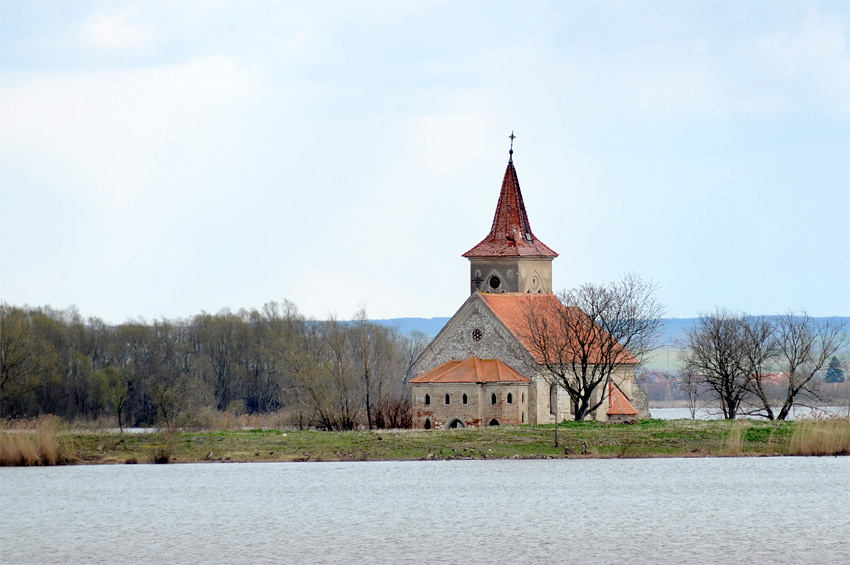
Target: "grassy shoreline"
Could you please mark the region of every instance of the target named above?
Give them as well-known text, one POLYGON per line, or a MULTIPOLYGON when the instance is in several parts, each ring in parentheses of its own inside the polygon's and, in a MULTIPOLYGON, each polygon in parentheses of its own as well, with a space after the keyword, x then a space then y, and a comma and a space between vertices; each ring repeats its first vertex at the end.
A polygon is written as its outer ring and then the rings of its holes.
POLYGON ((273 430, 185 431, 132 434, 98 431, 89 432, 57 430, 54 422, 52 436, 41 430, 34 433, 21 429, 0 433, 0 465, 232 462, 356 461, 545 458, 614 458, 813 455, 850 455, 850 419, 832 419, 777 422, 746 420, 730 421, 646 420, 634 425, 611 425, 593 422, 570 422, 559 425, 559 447, 554 447, 554 426, 510 426, 438 431, 391 430, 338 432, 273 430), (23 445, 24 456, 16 457, 13 451, 23 445), (36 455, 45 451, 49 456, 43 461, 36 455))

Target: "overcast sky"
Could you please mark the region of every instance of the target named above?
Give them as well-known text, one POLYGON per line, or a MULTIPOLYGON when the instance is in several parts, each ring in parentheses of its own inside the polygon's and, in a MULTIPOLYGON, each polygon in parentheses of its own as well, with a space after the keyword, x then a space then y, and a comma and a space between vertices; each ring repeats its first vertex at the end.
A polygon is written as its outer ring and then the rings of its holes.
POLYGON ((509 133, 516 131, 514 160, 534 233, 559 254, 553 269, 555 289, 610 281, 627 271, 656 281, 669 317, 691 317, 719 306, 765 315, 803 307, 815 316, 850 315, 850 6, 849 2, 480 2, 64 1, 0 2, 0 300, 15 305, 77 306, 82 314, 117 323, 132 318, 176 318, 291 299, 307 316, 350 318, 361 304, 371 318, 450 316, 468 295, 468 263, 460 256, 488 233, 508 155, 509 133))

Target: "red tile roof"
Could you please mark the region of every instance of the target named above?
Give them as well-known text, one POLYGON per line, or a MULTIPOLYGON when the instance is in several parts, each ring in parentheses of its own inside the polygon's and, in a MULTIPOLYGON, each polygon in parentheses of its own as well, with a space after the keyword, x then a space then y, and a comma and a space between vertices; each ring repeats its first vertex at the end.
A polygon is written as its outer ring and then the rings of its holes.
POLYGON ((559 255, 536 238, 531 230, 524 204, 515 168, 511 159, 508 164, 504 177, 498 203, 489 235, 473 248, 462 255, 467 258, 480 257, 536 257, 553 258, 559 255))
MULTIPOLYGON (((545 362, 543 354, 536 345, 529 329, 528 315, 530 311, 543 320, 552 333, 548 338, 553 344, 564 343, 565 337, 559 332, 563 330, 563 322, 559 321, 566 311, 570 317, 577 316, 588 317, 580 309, 573 307, 567 307, 552 293, 529 294, 525 293, 479 293, 485 303, 502 322, 520 341, 523 345, 535 358, 541 364, 545 362)), ((627 350, 620 362, 626 364, 637 364, 638 360, 627 350)), ((591 355, 588 361, 593 364, 600 361, 591 355)))
POLYGON ((433 383, 529 383, 530 379, 524 376, 500 360, 496 359, 483 359, 473 356, 461 361, 454 360, 444 363, 436 368, 410 380, 412 384, 433 383))
POLYGON ((637 416, 638 412, 630 402, 628 398, 622 390, 617 385, 612 382, 609 382, 609 408, 607 412, 608 416, 616 415, 633 416, 637 416))

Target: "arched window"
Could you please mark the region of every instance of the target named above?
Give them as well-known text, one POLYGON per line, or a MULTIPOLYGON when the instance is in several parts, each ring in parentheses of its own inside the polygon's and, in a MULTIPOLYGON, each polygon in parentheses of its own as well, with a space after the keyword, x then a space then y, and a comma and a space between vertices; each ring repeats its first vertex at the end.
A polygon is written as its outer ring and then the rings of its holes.
POLYGON ((449 423, 448 428, 450 429, 463 428, 465 427, 464 423, 460 420, 458 419, 454 419, 449 423))
POLYGON ((513 400, 512 393, 508 393, 507 398, 507 402, 508 404, 512 404, 512 398, 513 400))
POLYGON ((424 404, 426 405, 430 405, 431 401, 430 396, 429 394, 426 394, 424 400, 424 404))
POLYGON ((524 423, 525 421, 525 415, 526 414, 522 413, 521 418, 521 423, 524 423))
POLYGON ((445 404, 448 405, 450 404, 450 396, 451 395, 447 394, 445 396, 445 404))
POLYGON ((491 404, 496 404, 497 402, 497 398, 495 393, 494 392, 491 396, 491 404))
POLYGON ((468 399, 467 394, 464 393, 462 397, 462 402, 465 406, 468 402, 468 399))
POLYGON ((425 422, 424 427, 426 430, 430 430, 431 428, 431 423, 430 419, 426 419, 425 422))
POLYGON ((498 426, 499 424, 499 422, 495 419, 493 419, 489 422, 489 426, 498 426))
POLYGON ((521 402, 524 403, 525 401, 524 397, 524 393, 522 393, 521 396, 521 402))

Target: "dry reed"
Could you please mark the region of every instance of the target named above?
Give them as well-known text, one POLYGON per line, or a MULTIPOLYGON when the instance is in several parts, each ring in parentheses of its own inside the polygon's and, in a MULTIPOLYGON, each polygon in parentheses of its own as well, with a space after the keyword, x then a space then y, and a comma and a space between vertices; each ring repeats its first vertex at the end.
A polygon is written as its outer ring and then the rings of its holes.
POLYGON ((850 455, 850 418, 823 418, 819 419, 808 419, 797 422, 790 443, 789 453, 793 455, 850 455))
POLYGON ((0 432, 0 466, 21 466, 65 464, 71 462, 74 458, 69 448, 60 441, 59 435, 62 422, 58 417, 48 415, 32 420, 5 421, 0 432))
POLYGON ((745 419, 740 419, 732 422, 727 438, 725 448, 726 454, 736 456, 742 455, 743 451, 742 448, 745 434, 750 425, 749 421, 745 419))

